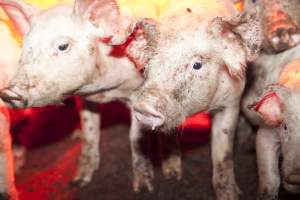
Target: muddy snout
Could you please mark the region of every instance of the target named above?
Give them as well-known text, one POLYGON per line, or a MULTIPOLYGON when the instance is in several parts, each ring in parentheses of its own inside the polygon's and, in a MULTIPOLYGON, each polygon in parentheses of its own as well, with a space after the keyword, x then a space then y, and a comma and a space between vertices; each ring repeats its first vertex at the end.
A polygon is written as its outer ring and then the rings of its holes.
POLYGON ((138 121, 147 126, 153 129, 157 128, 161 126, 165 123, 165 117, 163 113, 161 112, 165 109, 162 105, 166 104, 163 98, 154 97, 150 97, 148 98, 143 98, 139 100, 139 101, 135 103, 133 108, 134 110, 134 114, 138 121))
POLYGON ((14 108, 24 108, 29 106, 29 99, 27 93, 19 88, 15 86, 10 86, 0 91, 0 98, 7 104, 11 107, 14 108))

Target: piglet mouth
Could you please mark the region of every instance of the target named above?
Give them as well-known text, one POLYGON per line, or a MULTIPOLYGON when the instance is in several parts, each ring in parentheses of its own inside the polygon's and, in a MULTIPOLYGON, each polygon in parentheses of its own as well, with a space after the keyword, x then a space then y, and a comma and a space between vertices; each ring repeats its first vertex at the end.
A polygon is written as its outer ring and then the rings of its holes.
POLYGON ((165 120, 165 117, 159 112, 150 106, 148 105, 140 104, 136 106, 134 106, 134 113, 137 120, 143 124, 152 128, 152 130, 157 129, 155 128, 160 127, 164 124, 165 120))
POLYGON ((7 88, 1 91, 0 92, 0 98, 8 105, 13 108, 24 108, 29 106, 28 98, 27 100, 16 87, 9 87, 11 88, 7 88))

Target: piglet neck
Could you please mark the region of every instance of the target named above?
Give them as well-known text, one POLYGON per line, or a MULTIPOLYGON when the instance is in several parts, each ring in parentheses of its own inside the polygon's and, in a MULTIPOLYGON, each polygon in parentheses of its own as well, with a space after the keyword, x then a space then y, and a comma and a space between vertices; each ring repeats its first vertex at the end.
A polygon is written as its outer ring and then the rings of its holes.
MULTIPOLYGON (((94 73, 88 84, 81 89, 82 93, 81 94, 87 95, 99 93, 115 92, 125 92, 127 93, 139 87, 143 83, 143 78, 141 74, 135 67, 134 63, 129 60, 127 56, 119 54, 116 55, 117 51, 114 46, 111 46, 103 42, 97 42, 98 48, 96 62, 94 73)), ((118 49, 118 53, 122 52, 118 49)))

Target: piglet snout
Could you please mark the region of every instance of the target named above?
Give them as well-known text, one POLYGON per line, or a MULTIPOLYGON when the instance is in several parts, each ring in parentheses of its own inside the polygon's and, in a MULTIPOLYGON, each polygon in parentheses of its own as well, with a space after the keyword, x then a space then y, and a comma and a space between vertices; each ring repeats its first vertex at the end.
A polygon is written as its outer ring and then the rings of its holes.
POLYGON ((163 125, 165 121, 165 119, 163 115, 153 106, 144 102, 137 103, 134 107, 135 116, 139 122, 140 121, 143 124, 152 128, 152 130, 163 125))
POLYGON ((7 104, 11 107, 16 108, 23 108, 27 107, 29 103, 28 104, 28 99, 27 95, 23 92, 19 88, 15 86, 12 86, 0 91, 0 98, 7 104))

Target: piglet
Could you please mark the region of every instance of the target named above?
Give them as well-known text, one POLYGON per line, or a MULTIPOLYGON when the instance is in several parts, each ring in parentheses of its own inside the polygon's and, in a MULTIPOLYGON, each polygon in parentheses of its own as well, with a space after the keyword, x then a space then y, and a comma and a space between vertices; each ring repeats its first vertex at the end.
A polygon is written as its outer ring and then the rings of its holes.
POLYGON ((298 134, 299 124, 298 115, 299 117, 299 88, 300 84, 299 80, 300 64, 300 45, 278 54, 261 54, 258 59, 253 62, 249 68, 249 82, 242 101, 242 111, 245 118, 244 122, 243 130, 248 129, 254 130, 255 127, 259 127, 256 137, 256 147, 258 167, 259 182, 258 199, 265 200, 277 199, 280 182, 282 182, 285 189, 291 192, 299 192, 300 175, 299 171, 300 163, 298 162, 300 154, 298 147, 300 142, 298 134), (284 158, 280 167, 279 160, 280 157, 284 158))
POLYGON ((149 25, 148 48, 133 47, 129 53, 140 63, 146 63, 144 72, 146 79, 143 85, 132 98, 136 118, 142 123, 152 129, 169 130, 175 127, 188 116, 198 112, 210 112, 212 116, 212 151, 213 173, 213 185, 218 200, 238 199, 239 190, 235 181, 233 155, 233 149, 234 137, 240 109, 240 101, 246 80, 245 74, 247 62, 255 58, 260 49, 262 43, 261 28, 258 17, 255 12, 231 18, 227 16, 220 17, 220 13, 206 13, 193 8, 188 8, 183 13, 166 16, 159 25, 150 25, 145 21, 140 22, 149 25))

